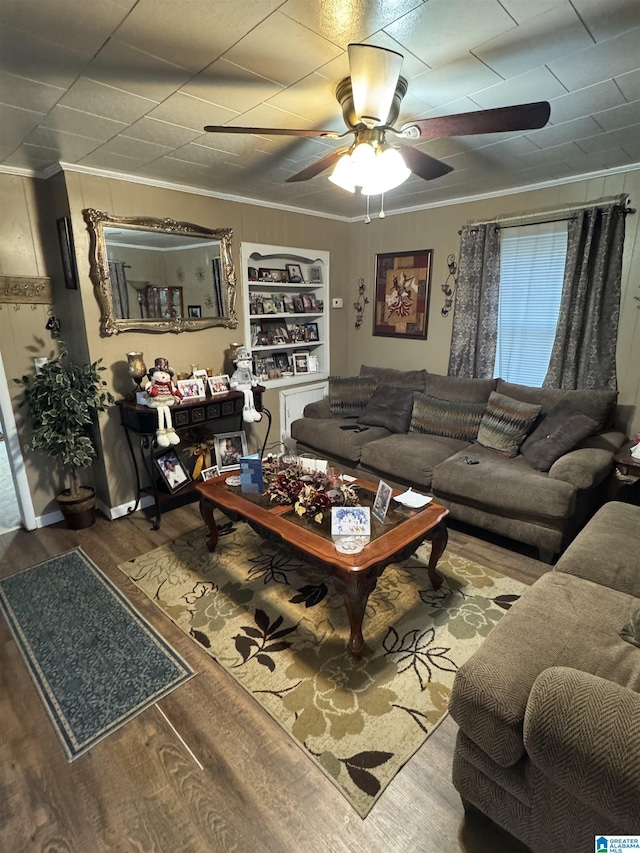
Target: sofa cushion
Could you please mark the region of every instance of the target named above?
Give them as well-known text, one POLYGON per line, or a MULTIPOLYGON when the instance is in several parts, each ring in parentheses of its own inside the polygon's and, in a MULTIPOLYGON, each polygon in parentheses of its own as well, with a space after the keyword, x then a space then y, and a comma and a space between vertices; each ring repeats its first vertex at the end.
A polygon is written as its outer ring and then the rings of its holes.
POLYGON ((408 388, 379 384, 370 399, 365 409, 358 419, 358 424, 383 427, 393 433, 407 433, 413 406, 413 396, 415 392, 408 388))
POLYGON ((445 460, 434 469, 432 487, 435 494, 462 504, 479 507, 509 517, 528 517, 558 519, 570 518, 575 509, 576 487, 561 480, 550 479, 549 475, 533 470, 523 457, 507 458, 477 444, 465 449, 445 460), (467 460, 477 462, 477 464, 467 464, 467 460))
POLYGON ((487 406, 481 421, 478 433, 478 442, 482 445, 491 449, 507 457, 513 457, 517 455, 520 446, 540 414, 541 406, 523 402, 496 392, 491 392, 487 406))
POLYGON ((363 445, 389 435, 387 430, 377 427, 370 427, 360 433, 354 430, 340 430, 341 425, 355 425, 353 420, 330 417, 332 418, 301 418, 292 422, 290 430, 291 436, 297 441, 315 450, 319 458, 326 456, 341 459, 354 464, 359 462, 363 445))
POLYGON ((499 378, 497 388, 498 392, 522 401, 542 405, 542 411, 546 412, 562 400, 566 400, 573 408, 594 419, 598 423, 597 431, 601 431, 609 425, 617 397, 617 391, 573 390, 538 388, 505 382, 499 378))
POLYGON ((378 383, 377 378, 372 376, 361 377, 357 376, 330 376, 328 381, 329 387, 329 398, 331 415, 338 418, 357 417, 363 412, 378 383))
POLYGON ((372 366, 362 365, 360 369, 360 376, 375 376, 380 384, 392 385, 398 387, 410 388, 412 390, 424 391, 427 374, 427 370, 412 370, 406 371, 389 368, 384 368, 372 366))
POLYGON ((501 766, 511 766, 524 754, 523 727, 526 707, 532 687, 539 674, 547 668, 560 665, 603 677, 634 690, 640 690, 640 656, 637 649, 618 637, 621 614, 627 614, 640 604, 634 597, 562 573, 550 572, 539 578, 493 629, 480 648, 459 670, 455 678, 450 704, 451 715, 465 733, 501 766))
POLYGON ((562 400, 545 413, 535 428, 525 439, 520 450, 531 466, 540 471, 549 471, 554 462, 577 446, 583 440, 597 431, 598 424, 594 419, 574 409, 567 400, 562 400))
POLYGON ((411 483, 420 489, 430 489, 434 467, 462 448, 468 447, 468 443, 454 439, 437 436, 428 436, 416 433, 394 434, 382 439, 370 442, 363 446, 360 463, 383 476, 387 476, 392 480, 411 483))
POLYGON ((479 426, 486 407, 485 402, 473 403, 475 402, 445 400, 415 391, 409 431, 433 435, 437 435, 471 442, 477 438, 479 426))
POLYGON ((462 401, 478 403, 482 402, 487 403, 491 392, 496 390, 498 379, 479 379, 451 376, 445 376, 429 373, 426 382, 426 393, 437 398, 452 401, 462 401))

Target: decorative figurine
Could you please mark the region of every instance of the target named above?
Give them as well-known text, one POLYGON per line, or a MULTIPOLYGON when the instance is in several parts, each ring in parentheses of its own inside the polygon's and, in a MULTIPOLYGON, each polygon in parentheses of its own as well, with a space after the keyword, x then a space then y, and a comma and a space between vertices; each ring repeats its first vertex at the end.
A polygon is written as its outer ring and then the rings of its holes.
POLYGON ((258 385, 258 377, 252 373, 252 356, 250 350, 243 346, 239 346, 237 350, 235 359, 236 369, 232 375, 230 381, 230 387, 243 392, 244 397, 243 420, 246 422, 257 422, 261 420, 262 416, 255 408, 252 388, 258 385))
POLYGON ((175 386, 172 380, 174 373, 165 358, 156 358, 154 365, 149 371, 148 376, 150 381, 145 390, 147 397, 147 406, 157 409, 158 419, 158 428, 156 432, 157 443, 159 447, 166 447, 180 443, 180 439, 173 426, 170 411, 170 407, 182 400, 183 395, 175 386))

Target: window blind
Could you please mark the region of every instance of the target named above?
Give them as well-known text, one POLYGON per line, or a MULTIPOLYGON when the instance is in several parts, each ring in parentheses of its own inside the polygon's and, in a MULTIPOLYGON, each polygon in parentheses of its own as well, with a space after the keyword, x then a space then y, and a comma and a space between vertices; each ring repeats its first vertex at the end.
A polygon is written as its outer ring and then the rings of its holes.
POLYGON ((501 263, 497 346, 494 375, 507 381, 537 387, 541 386, 547 371, 558 320, 567 248, 567 226, 566 221, 505 229, 501 235, 501 263))

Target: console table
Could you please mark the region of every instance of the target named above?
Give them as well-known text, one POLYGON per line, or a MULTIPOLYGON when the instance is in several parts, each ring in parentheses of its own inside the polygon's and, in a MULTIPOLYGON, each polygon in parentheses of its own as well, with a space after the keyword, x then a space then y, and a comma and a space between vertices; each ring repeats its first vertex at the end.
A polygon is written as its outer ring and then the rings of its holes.
MULTIPOLYGON (((118 400, 117 404, 134 468, 136 481, 136 501, 126 512, 131 513, 137 510, 143 493, 153 495, 155 516, 152 529, 160 529, 162 506, 170 503, 174 506, 199 499, 194 483, 190 482, 177 492, 171 494, 158 488, 157 472, 154 468, 154 458, 156 454, 172 449, 179 451, 180 445, 170 448, 159 448, 156 441, 157 418, 156 410, 132 401, 118 400), (137 440, 144 468, 151 484, 148 488, 141 485, 140 469, 134 447, 134 440, 137 440)), ((206 425, 214 433, 238 431, 243 428, 242 416, 244 401, 243 392, 231 391, 225 394, 194 401, 184 400, 178 405, 173 406, 171 413, 174 428, 179 433, 187 429, 206 425)), ((257 385, 253 390, 255 408, 262 412, 262 395, 265 389, 257 385)))

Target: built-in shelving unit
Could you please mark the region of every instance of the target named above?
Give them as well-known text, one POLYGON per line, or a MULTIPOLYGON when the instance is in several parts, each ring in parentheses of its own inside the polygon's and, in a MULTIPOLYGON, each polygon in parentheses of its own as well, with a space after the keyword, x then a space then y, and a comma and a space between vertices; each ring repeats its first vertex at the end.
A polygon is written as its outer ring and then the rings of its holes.
POLYGON ((262 385, 268 388, 289 386, 328 378, 329 372, 329 253, 325 251, 250 243, 241 243, 241 251, 245 330, 245 344, 251 347, 254 359, 254 370, 262 385))

